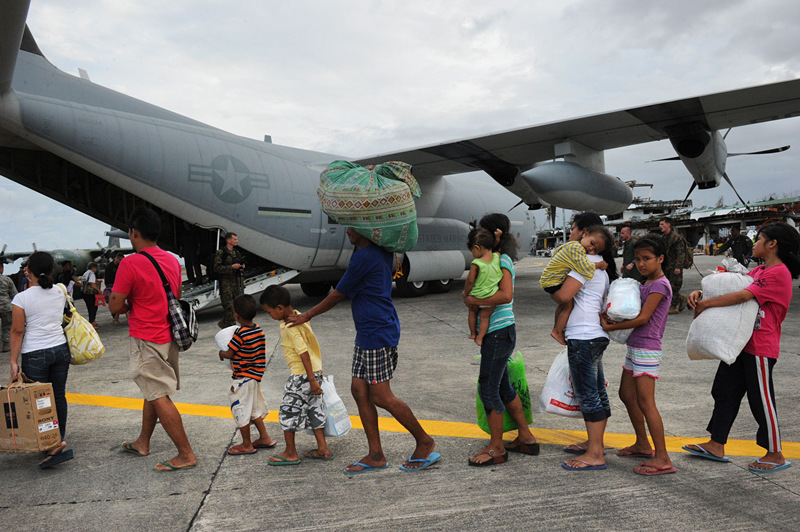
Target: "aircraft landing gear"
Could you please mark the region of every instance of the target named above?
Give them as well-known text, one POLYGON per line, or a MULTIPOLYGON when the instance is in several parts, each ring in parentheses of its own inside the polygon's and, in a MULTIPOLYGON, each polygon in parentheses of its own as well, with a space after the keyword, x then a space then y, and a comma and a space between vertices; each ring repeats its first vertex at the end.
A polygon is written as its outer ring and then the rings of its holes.
POLYGON ((300 283, 301 289, 304 294, 309 297, 322 297, 326 296, 329 292, 331 288, 331 282, 314 282, 312 283, 300 283))
POLYGON ((449 292, 453 285, 453 279, 441 279, 443 280, 428 281, 429 291, 432 293, 445 293, 449 292))

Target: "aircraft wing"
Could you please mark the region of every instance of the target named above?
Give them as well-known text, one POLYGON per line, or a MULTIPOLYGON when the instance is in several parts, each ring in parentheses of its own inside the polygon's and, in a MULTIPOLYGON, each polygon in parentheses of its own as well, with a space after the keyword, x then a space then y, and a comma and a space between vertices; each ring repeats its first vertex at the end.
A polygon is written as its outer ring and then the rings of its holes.
POLYGON ((411 149, 392 153, 379 154, 355 160, 359 164, 374 164, 391 160, 404 161, 414 166, 414 175, 419 178, 483 170, 493 175, 523 171, 532 167, 535 163, 554 159, 554 145, 569 139, 599 151, 668 138, 667 128, 698 122, 708 130, 718 130, 800 115, 800 79, 776 83, 593 115, 411 149))
POLYGON ((23 252, 6 252, 4 251, 0 253, 0 260, 4 264, 8 264, 12 263, 21 258, 26 258, 32 254, 34 250, 30 250, 23 252))

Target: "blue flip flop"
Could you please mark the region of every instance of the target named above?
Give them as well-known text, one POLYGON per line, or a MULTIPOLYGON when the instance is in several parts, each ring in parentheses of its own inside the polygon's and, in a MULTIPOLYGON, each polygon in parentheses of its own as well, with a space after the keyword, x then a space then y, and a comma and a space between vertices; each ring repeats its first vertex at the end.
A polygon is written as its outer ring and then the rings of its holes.
POLYGON ((682 449, 696 456, 716 461, 723 462, 730 462, 729 458, 725 456, 721 457, 718 457, 710 453, 698 444, 693 444, 698 450, 689 448, 687 445, 682 446, 682 449))
POLYGON ((414 467, 407 467, 404 465, 400 465, 399 469, 403 471, 413 472, 417 471, 422 470, 432 465, 438 461, 441 457, 440 453, 433 452, 425 459, 414 459, 410 456, 407 463, 421 463, 421 465, 414 467))
POLYGON ((572 471, 581 471, 602 470, 607 468, 607 464, 592 465, 585 462, 581 460, 575 460, 584 464, 585 464, 585 467, 574 467, 569 465, 565 462, 562 462, 562 467, 567 470, 572 471))
POLYGON ((366 464, 360 462, 356 462, 350 465, 355 466, 359 466, 363 468, 363 469, 353 471, 349 471, 346 467, 343 471, 345 475, 355 475, 363 473, 385 469, 389 467, 388 461, 385 466, 380 467, 370 466, 366 464))
POLYGON ((789 468, 793 464, 789 461, 787 461, 783 464, 779 464, 771 462, 762 461, 761 459, 757 459, 755 463, 766 465, 771 465, 776 466, 771 469, 761 469, 750 466, 748 466, 748 470, 757 473, 770 473, 789 468))

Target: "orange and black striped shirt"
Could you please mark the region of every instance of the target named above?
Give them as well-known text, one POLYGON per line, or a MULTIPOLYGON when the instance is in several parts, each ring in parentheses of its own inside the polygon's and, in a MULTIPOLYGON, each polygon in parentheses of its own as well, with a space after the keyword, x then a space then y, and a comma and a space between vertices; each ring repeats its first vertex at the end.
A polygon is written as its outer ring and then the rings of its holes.
POLYGON ((265 335, 261 328, 255 324, 251 326, 242 326, 237 329, 227 347, 234 353, 231 359, 231 367, 233 371, 232 379, 251 378, 260 382, 265 371, 265 335))

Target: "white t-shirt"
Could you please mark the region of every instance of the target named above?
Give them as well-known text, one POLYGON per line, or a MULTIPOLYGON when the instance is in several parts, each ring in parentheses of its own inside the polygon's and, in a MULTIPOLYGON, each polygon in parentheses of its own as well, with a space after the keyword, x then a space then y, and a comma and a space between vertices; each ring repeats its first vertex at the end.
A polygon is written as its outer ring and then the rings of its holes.
POLYGON ((82 281, 84 285, 85 286, 86 286, 90 283, 96 283, 96 277, 95 273, 91 270, 86 270, 82 276, 82 281))
POLYGON ((25 313, 25 330, 20 353, 25 353, 58 346, 66 343, 66 337, 61 325, 66 299, 59 283, 49 289, 44 289, 38 286, 34 286, 16 295, 12 301, 12 305, 23 309, 25 313))
MULTIPOLYGON (((565 331, 566 339, 583 340, 589 340, 602 337, 607 339, 609 334, 601 328, 599 313, 603 311, 603 306, 609 287, 609 281, 607 273, 603 270, 597 269, 592 279, 588 280, 575 271, 571 271, 568 275, 584 284, 574 297, 574 307, 570 315, 565 331)), ((586 255, 591 262, 602 262, 602 257, 597 255, 586 255)))

